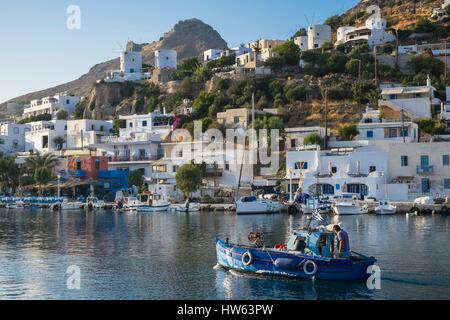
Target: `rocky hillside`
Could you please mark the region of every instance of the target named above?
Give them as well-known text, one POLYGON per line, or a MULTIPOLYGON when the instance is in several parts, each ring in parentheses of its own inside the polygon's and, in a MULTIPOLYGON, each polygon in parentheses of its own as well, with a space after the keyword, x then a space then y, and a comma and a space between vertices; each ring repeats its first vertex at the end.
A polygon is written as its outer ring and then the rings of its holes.
POLYGON ((433 8, 437 8, 441 7, 445 0, 363 0, 354 7, 345 13, 342 17, 344 21, 351 22, 356 21, 357 25, 363 24, 365 20, 370 14, 365 11, 370 5, 379 5, 382 11, 382 16, 388 20, 390 26, 400 30, 405 30, 413 28, 419 18, 429 18, 433 12, 433 8))
MULTIPOLYGON (((141 50, 143 54, 144 63, 152 64, 154 60, 154 51, 160 49, 172 49, 177 51, 179 59, 184 59, 196 56, 200 56, 206 50, 210 48, 227 49, 227 44, 217 31, 210 26, 197 19, 192 19, 178 22, 171 31, 167 32, 161 40, 146 44, 137 44, 130 42, 127 47, 137 50, 141 50)), ((96 81, 105 77, 108 70, 119 68, 119 59, 115 59, 98 64, 91 68, 87 74, 74 81, 41 91, 31 93, 12 99, 11 102, 27 103, 31 100, 36 99, 66 91, 72 94, 82 96, 89 96, 93 85, 96 81)), ((5 109, 6 103, 0 106, 0 111, 5 109)))

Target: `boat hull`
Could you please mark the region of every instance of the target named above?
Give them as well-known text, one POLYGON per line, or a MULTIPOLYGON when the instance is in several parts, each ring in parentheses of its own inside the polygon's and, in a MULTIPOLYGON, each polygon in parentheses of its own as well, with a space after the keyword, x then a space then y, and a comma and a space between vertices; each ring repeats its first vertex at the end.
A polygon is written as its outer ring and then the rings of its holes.
POLYGON ((236 205, 236 211, 237 215, 241 215, 262 214, 277 214, 281 212, 283 208, 283 206, 279 204, 264 201, 260 202, 253 202, 247 203, 237 202, 236 205))
POLYGON ((332 206, 333 210, 336 215, 356 215, 367 214, 368 210, 363 207, 354 205, 343 205, 337 204, 332 206))
POLYGON ((316 256, 310 256, 298 253, 292 253, 271 249, 267 251, 259 249, 233 245, 218 240, 216 244, 217 259, 219 265, 226 269, 262 275, 280 276, 307 279, 315 278, 319 280, 342 281, 360 281, 365 280, 369 277, 368 268, 376 263, 376 259, 362 256, 363 258, 353 261, 349 259, 329 259, 316 256), (248 255, 249 252, 252 257, 252 263, 247 266, 244 262, 243 255, 248 255))
POLYGON ((160 212, 164 212, 168 211, 169 207, 169 205, 166 205, 162 206, 141 206, 136 209, 138 213, 151 213, 160 212))

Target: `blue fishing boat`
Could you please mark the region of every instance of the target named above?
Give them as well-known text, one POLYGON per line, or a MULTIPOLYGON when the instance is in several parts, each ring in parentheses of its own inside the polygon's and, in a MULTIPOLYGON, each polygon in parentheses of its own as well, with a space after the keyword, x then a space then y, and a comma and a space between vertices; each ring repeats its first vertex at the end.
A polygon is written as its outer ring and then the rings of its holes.
MULTIPOLYGON (((315 227, 293 232, 287 245, 281 244, 277 245, 273 248, 265 248, 261 242, 254 246, 250 246, 233 244, 228 241, 217 240, 216 247, 218 264, 225 269, 263 275, 282 276, 297 278, 340 281, 341 280, 351 281, 366 280, 370 275, 368 268, 376 263, 375 257, 369 257, 352 251, 349 258, 333 258, 332 247, 334 243, 335 234, 323 226, 315 227)), ((250 242, 254 240, 249 236, 250 242)))

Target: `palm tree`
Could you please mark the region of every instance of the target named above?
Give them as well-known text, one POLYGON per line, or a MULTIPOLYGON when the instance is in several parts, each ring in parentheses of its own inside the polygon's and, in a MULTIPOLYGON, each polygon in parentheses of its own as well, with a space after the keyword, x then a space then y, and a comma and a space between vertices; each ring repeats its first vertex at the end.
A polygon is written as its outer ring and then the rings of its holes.
POLYGON ((372 107, 373 106, 377 106, 380 98, 380 91, 377 89, 373 89, 368 92, 367 92, 365 96, 367 100, 368 100, 372 107))
POLYGON ((42 155, 39 153, 36 154, 29 157, 25 160, 25 165, 28 170, 31 174, 35 173, 37 169, 44 167, 49 169, 51 170, 60 163, 58 157, 51 153, 47 153, 42 155))
POLYGON ((15 163, 16 158, 9 156, 0 156, 0 191, 4 192, 8 189, 14 194, 19 184, 20 178, 20 170, 19 166, 15 163))
POLYGON ((38 188, 39 196, 42 196, 43 192, 43 187, 51 181, 53 180, 53 176, 51 170, 47 167, 39 167, 41 168, 37 168, 33 174, 33 178, 38 185, 38 188))

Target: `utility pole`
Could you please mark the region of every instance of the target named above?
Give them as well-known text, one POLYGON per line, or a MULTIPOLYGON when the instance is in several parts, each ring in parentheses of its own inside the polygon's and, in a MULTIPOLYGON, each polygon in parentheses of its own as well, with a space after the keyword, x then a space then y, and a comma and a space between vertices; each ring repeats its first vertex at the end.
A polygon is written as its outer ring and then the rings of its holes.
POLYGON ((448 68, 447 55, 448 45, 447 40, 444 40, 444 55, 445 59, 444 64, 444 77, 446 80, 447 76, 447 66, 448 68))
POLYGON ((375 70, 375 83, 378 87, 378 69, 377 52, 377 46, 374 46, 374 54, 375 70))
POLYGON ((401 112, 402 129, 403 144, 407 143, 406 142, 405 129, 404 114, 404 109, 402 109, 401 112))
POLYGON ((358 59, 359 63, 358 76, 359 83, 361 81, 362 71, 362 60, 360 59, 358 59))
POLYGON ((327 151, 328 147, 328 88, 326 88, 325 101, 325 148, 327 151))

